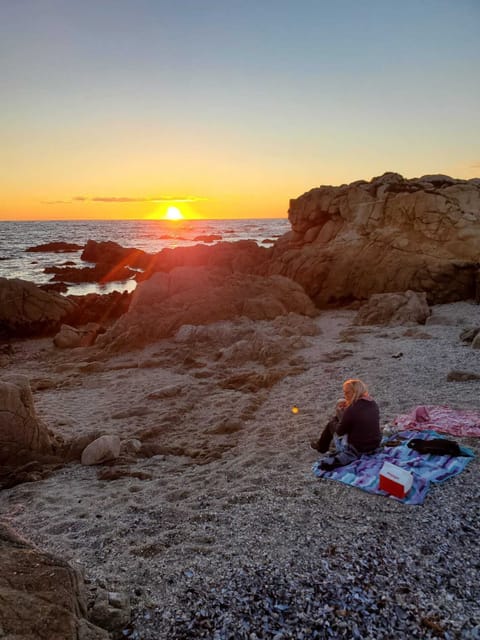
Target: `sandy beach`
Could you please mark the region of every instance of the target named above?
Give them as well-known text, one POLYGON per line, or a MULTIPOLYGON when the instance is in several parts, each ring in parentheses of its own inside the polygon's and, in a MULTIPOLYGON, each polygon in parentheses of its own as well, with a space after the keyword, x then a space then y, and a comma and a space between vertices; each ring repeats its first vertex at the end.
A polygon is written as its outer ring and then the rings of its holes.
POLYGON ((131 622, 112 636, 146 640, 182 638, 307 638, 312 637, 431 638, 479 638, 478 528, 480 523, 479 439, 455 438, 478 454, 463 473, 442 485, 433 486, 422 506, 410 506, 314 476, 310 469, 318 454, 308 446, 328 419, 344 378, 362 377, 379 404, 383 426, 420 403, 480 411, 479 381, 447 382, 450 370, 480 372, 478 351, 459 341, 461 329, 480 325, 480 307, 468 301, 435 306, 425 326, 354 327, 354 310, 322 311, 313 319, 290 315, 270 322, 242 320, 205 326, 193 341, 184 327, 173 339, 159 341, 141 350, 111 355, 95 347, 59 351, 48 338, 15 342, 13 355, 1 371, 27 375, 31 382, 37 414, 53 433, 67 439, 95 432, 143 442, 151 457, 138 457, 131 441, 117 462, 93 467, 70 464, 41 481, 19 485, 0 493, 0 517, 30 541, 82 568, 90 590, 100 586, 129 595, 132 607, 131 622), (333 604, 323 634, 314 632, 306 604, 317 584, 326 590, 323 602, 317 592, 317 607, 333 604), (303 608, 306 618, 278 631, 264 603, 270 588, 277 594, 276 615, 285 617, 303 608), (373 594, 386 602, 384 612, 366 607, 373 594), (356 584, 362 585, 354 602, 356 584))

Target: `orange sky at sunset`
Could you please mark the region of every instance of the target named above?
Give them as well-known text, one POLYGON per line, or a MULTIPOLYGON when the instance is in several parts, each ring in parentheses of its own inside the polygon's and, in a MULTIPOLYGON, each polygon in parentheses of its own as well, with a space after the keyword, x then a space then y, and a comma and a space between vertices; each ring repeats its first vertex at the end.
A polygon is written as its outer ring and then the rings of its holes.
POLYGON ((0 15, 0 68, 3 98, 0 107, 0 220, 164 218, 169 207, 177 207, 185 218, 233 218, 286 217, 289 200, 321 184, 340 184, 395 171, 409 178, 429 173, 445 173, 461 179, 480 175, 480 83, 475 81, 480 60, 480 3, 467 1, 406 0, 402 3, 346 0, 342 3, 276 0, 234 2, 207 0, 203 3, 151 1, 63 2, 59 0, 26 0, 2 4, 0 15))

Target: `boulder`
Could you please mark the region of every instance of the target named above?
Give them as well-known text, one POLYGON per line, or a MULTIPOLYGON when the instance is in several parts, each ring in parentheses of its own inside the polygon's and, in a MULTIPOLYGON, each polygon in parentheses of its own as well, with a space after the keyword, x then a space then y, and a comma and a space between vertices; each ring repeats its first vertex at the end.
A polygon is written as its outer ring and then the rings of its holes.
POLYGON ((107 294, 99 294, 93 293, 82 295, 72 295, 68 296, 69 300, 74 303, 74 309, 65 319, 65 323, 77 327, 93 322, 101 324, 108 323, 117 319, 127 311, 131 300, 132 294, 126 291, 121 292, 117 291, 113 291, 107 294))
POLYGON ((476 337, 480 332, 480 327, 469 327, 465 329, 460 333, 460 340, 466 343, 472 343, 476 337))
POLYGON ((473 339, 471 344, 472 348, 476 349, 480 349, 480 333, 477 333, 473 339))
POLYGON ((57 331, 65 317, 74 312, 75 306, 72 301, 56 293, 43 291, 33 283, 19 279, 12 279, 0 278, 0 334, 10 338, 30 337, 44 335, 50 335, 57 331))
POLYGON ((108 640, 109 636, 106 631, 88 621, 85 585, 79 570, 73 568, 62 559, 41 551, 22 539, 10 528, 0 523, 0 622, 0 636, 7 639, 24 640, 108 640))
POLYGON ((167 273, 157 273, 148 280, 139 284, 135 290, 129 310, 103 335, 98 338, 96 344, 111 349, 136 348, 163 338, 173 336, 182 325, 205 325, 242 316, 255 320, 271 319, 292 312, 313 317, 317 312, 312 302, 299 285, 291 280, 280 276, 265 277, 206 267, 178 267, 167 273))
POLYGON ((121 442, 119 437, 115 435, 103 435, 93 441, 82 451, 81 462, 84 465, 95 465, 118 458, 120 454, 121 442))
POLYGON ((59 348, 74 348, 80 346, 81 334, 79 330, 75 328, 65 324, 63 324, 60 329, 59 333, 55 335, 53 341, 55 346, 59 348))
POLYGON ((122 627, 126 626, 130 620, 131 614, 130 600, 124 593, 116 592, 110 592, 104 589, 99 588, 96 592, 95 601, 89 612, 90 618, 92 622, 110 631, 118 630, 122 627))
POLYGON ((412 323, 419 324, 425 324, 426 320, 430 316, 430 311, 426 299, 426 293, 420 292, 407 291, 403 292, 380 294, 373 294, 369 299, 367 303, 360 308, 354 320, 354 324, 359 325, 400 325, 412 323))
POLYGON ((281 274, 298 281, 318 306, 322 307, 369 298, 371 294, 410 290, 425 291, 430 304, 450 302, 474 297, 480 238, 480 184, 478 180, 456 180, 447 176, 426 176, 416 179, 406 179, 395 173, 387 173, 368 182, 360 181, 338 187, 326 186, 315 188, 290 202, 289 214, 292 230, 276 242, 271 259, 266 266, 268 272, 281 274))
POLYGON ((54 337, 53 341, 55 346, 63 349, 67 348, 86 347, 93 345, 96 338, 102 330, 102 327, 96 323, 91 323, 81 328, 77 328, 64 324, 62 325, 59 333, 54 337))
POLYGON ((12 467, 16 466, 17 462, 22 463, 38 454, 50 455, 53 451, 53 443, 49 431, 37 418, 29 382, 25 376, 19 375, 4 376, 0 381, 0 464, 5 466, 12 467))

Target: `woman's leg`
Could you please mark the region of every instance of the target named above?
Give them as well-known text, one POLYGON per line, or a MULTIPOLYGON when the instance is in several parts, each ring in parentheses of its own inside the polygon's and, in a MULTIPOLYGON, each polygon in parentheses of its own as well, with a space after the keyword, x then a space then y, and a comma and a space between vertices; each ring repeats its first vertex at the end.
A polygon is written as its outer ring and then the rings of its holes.
POLYGON ((317 450, 321 453, 326 453, 330 446, 333 437, 336 432, 336 428, 338 424, 339 420, 335 417, 328 422, 321 435, 318 441, 312 443, 312 447, 317 450))
POLYGON ((319 467, 323 470, 330 471, 338 467, 344 466, 349 464, 360 457, 362 455, 355 448, 348 444, 347 436, 340 437, 342 438, 335 437, 335 444, 337 449, 333 454, 325 456, 319 463, 319 467))

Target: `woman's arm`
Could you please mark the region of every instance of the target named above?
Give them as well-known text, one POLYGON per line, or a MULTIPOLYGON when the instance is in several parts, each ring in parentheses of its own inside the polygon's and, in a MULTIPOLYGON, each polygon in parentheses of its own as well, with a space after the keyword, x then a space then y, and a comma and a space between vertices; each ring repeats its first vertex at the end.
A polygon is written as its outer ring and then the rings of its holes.
POLYGON ((354 405, 350 405, 344 409, 343 414, 341 417, 339 424, 336 430, 337 435, 342 436, 349 433, 351 429, 352 423, 352 412, 354 418, 354 413, 353 409, 354 405))

